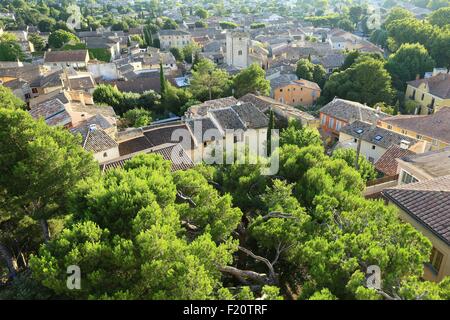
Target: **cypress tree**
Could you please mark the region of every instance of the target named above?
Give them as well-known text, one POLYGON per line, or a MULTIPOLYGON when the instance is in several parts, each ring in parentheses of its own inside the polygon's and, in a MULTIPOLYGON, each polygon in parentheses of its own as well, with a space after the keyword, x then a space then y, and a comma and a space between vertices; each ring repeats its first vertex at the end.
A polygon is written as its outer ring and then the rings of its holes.
POLYGON ((166 80, 164 74, 162 62, 160 62, 160 83, 161 99, 163 100, 165 95, 166 89, 166 80))

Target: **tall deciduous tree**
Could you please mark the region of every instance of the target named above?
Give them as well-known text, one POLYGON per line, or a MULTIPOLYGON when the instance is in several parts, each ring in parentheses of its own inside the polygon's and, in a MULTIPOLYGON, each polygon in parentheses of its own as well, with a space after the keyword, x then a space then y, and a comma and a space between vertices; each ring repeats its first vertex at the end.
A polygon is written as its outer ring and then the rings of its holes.
POLYGON ((327 102, 337 96, 341 98, 368 104, 371 106, 379 102, 383 102, 390 104, 393 98, 393 90, 391 84, 391 76, 384 67, 384 62, 379 60, 368 57, 364 57, 356 62, 349 68, 344 71, 333 73, 325 84, 324 89, 322 93, 321 100, 327 102))
POLYGON ((416 43, 414 44, 404 44, 393 54, 387 60, 386 68, 390 73, 393 80, 394 86, 400 90, 404 90, 407 81, 413 80, 417 77, 423 78, 425 72, 432 70, 435 65, 435 62, 428 53, 427 49, 421 44, 416 43))

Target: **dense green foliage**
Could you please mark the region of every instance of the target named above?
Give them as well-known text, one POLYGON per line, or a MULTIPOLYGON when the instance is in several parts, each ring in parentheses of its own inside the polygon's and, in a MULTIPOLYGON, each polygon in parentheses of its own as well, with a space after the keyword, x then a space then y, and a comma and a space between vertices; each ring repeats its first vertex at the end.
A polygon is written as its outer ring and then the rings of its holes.
POLYGON ((218 68, 211 60, 205 59, 201 59, 195 66, 192 72, 192 77, 190 89, 195 99, 202 101, 219 98, 230 95, 231 81, 227 72, 218 68))
POLYGON ((258 65, 254 63, 247 68, 239 72, 233 79, 234 95, 239 98, 248 93, 256 93, 267 96, 270 94, 270 81, 265 78, 265 71, 258 65))
POLYGON ((160 100, 161 99, 159 95, 153 91, 147 91, 141 94, 126 92, 120 92, 117 88, 110 85, 101 84, 97 86, 93 94, 94 101, 97 103, 112 106, 117 114, 121 115, 131 109, 142 108, 151 111, 155 111, 159 112, 160 100))
POLYGON ((326 77, 326 71, 322 65, 312 63, 309 59, 300 59, 297 63, 296 74, 299 79, 303 79, 315 82, 321 87, 324 85, 326 77))
POLYGON ((374 58, 365 56, 357 59, 348 69, 332 74, 326 83, 320 99, 325 102, 331 101, 336 96, 341 98, 360 102, 372 106, 379 102, 391 103, 394 94, 391 83, 391 77, 384 66, 384 62, 374 58))

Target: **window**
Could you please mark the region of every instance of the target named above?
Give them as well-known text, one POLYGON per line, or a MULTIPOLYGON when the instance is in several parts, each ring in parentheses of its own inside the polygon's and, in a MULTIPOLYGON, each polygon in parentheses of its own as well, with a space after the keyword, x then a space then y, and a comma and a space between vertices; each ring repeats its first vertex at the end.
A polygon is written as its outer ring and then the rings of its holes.
POLYGON ((407 172, 403 170, 402 169, 401 178, 401 184, 407 184, 417 182, 419 181, 413 176, 407 172))
POLYGON ((423 138, 423 136, 418 134, 417 133, 416 137, 418 140, 422 140, 423 138))
POLYGON ((432 145, 434 146, 438 146, 438 140, 434 139, 432 139, 432 145))
POLYGON ((424 99, 424 92, 421 97, 422 102, 424 99))
POLYGON ((281 89, 279 89, 280 92, 284 92, 283 91, 282 87, 281 89))
POLYGON ((357 143, 358 141, 358 139, 356 138, 354 138, 354 143, 357 143))
POLYGON ((104 151, 103 157, 107 157, 108 156, 106 151, 105 153, 104 151))
POLYGON ((372 157, 368 157, 369 163, 370 161, 373 165, 375 159, 372 157))
POLYGON ((430 263, 434 270, 438 273, 439 273, 440 268, 443 258, 443 254, 435 248, 433 246, 430 259, 430 263))
POLYGON ((205 148, 207 146, 207 142, 204 142, 203 145, 205 148))
POLYGON ((408 131, 406 130, 401 130, 401 133, 407 135, 408 131))
POLYGON ((238 53, 239 56, 243 55, 242 54, 242 50, 239 50, 238 53))
POLYGON ((32 88, 32 93, 38 93, 38 89, 36 88, 32 88))
POLYGON ((392 125, 388 125, 387 128, 387 129, 391 130, 392 129, 392 125))
POLYGON ((372 145, 372 150, 375 150, 376 148, 376 146, 374 145, 372 145))
POLYGON ((321 120, 321 124, 324 125, 326 124, 327 119, 326 118, 327 116, 323 114, 321 120))
POLYGON ((334 127, 334 118, 330 118, 329 123, 329 127, 332 128, 334 127))

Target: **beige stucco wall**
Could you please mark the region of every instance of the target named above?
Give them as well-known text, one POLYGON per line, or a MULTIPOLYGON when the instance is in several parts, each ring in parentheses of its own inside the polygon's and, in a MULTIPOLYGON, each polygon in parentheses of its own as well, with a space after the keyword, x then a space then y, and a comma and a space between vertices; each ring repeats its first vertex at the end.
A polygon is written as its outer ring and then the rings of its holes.
POLYGON ((450 106, 450 99, 442 99, 433 95, 429 93, 427 88, 423 82, 416 88, 410 85, 407 85, 406 93, 404 98, 416 101, 422 106, 421 110, 421 114, 428 115, 428 105, 432 104, 432 99, 435 98, 434 109, 435 112, 441 108, 445 106, 450 106), (412 99, 413 94, 415 89, 415 94, 414 99, 412 99), (423 94, 423 99, 421 98, 423 94))
POLYGON ((301 105, 305 106, 309 106, 313 105, 320 96, 320 90, 316 90, 308 88, 295 84, 288 84, 288 85, 274 89, 274 99, 283 103, 294 106, 301 105))
POLYGON ((439 282, 446 276, 450 276, 450 246, 449 246, 428 229, 418 222, 403 210, 399 208, 398 210, 400 219, 411 224, 414 228, 421 232, 424 236, 428 238, 436 249, 443 254, 443 258, 441 264, 439 272, 437 274, 427 265, 425 265, 424 270, 424 279, 431 281, 439 282))
POLYGON ((416 132, 411 130, 407 130, 400 127, 394 126, 382 121, 378 121, 377 127, 378 126, 382 128, 402 134, 415 139, 428 142, 430 147, 430 150, 436 150, 444 148, 448 146, 449 146, 449 144, 443 141, 436 139, 433 137, 422 134, 420 134, 416 132))
MULTIPOLYGON (((374 163, 385 153, 387 149, 381 147, 365 141, 361 141, 360 155, 363 156, 370 161, 374 163), (375 149, 372 149, 372 146, 375 146, 375 149)), ((353 142, 355 138, 347 134, 340 132, 339 137, 339 142, 342 143, 342 148, 349 148, 357 150, 357 142, 353 142)))

